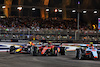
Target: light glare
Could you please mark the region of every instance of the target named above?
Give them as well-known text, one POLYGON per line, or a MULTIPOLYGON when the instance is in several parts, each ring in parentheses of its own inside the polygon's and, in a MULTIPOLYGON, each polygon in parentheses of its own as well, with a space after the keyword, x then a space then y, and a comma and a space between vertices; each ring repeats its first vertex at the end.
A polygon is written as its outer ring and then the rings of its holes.
POLYGON ((46 9, 47 13, 49 10, 50 9, 46 9))
POLYGON ((97 12, 98 11, 94 11, 95 15, 97 12))
POLYGON ((22 7, 19 7, 16 9, 21 10, 22 10, 22 7))
POLYGON ((62 9, 57 10, 60 12, 62 12, 62 9))
POLYGON ((83 11, 83 13, 87 13, 87 11, 83 11))
POLYGON ((7 6, 2 6, 3 9, 7 8, 5 7, 7 6))
POLYGON ((76 12, 76 10, 72 10, 72 12, 76 12))
POLYGON ((55 13, 56 12, 59 10, 55 9, 55 13))
POLYGON ((32 10, 35 10, 35 8, 32 8, 32 10))

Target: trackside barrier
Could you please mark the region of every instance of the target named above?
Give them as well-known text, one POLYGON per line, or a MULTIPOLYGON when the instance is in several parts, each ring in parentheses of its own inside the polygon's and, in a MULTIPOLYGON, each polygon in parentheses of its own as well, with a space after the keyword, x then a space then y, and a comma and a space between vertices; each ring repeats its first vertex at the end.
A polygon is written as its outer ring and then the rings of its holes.
MULTIPOLYGON (((72 43, 62 43, 62 45, 60 46, 67 48, 66 51, 75 51, 77 47, 78 48, 81 46, 85 46, 90 44, 84 44, 72 43)), ((100 47, 100 44, 94 44, 92 45, 100 47)))
MULTIPOLYGON (((84 45, 88 45, 86 44, 73 43, 61 43, 63 44, 59 43, 52 43, 52 45, 59 45, 66 48, 67 51, 73 51, 77 48, 81 46, 79 45, 83 46, 84 45)), ((14 42, 0 42, 0 52, 3 51, 7 51, 11 45, 15 45, 16 48, 20 47, 20 45, 24 45, 28 43, 24 43, 14 42)), ((47 45, 49 43, 42 43, 41 41, 41 44, 47 45)), ((94 44, 92 45, 100 46, 100 44, 94 44)), ((39 44, 39 42, 37 43, 38 42, 34 42, 34 44, 39 44)))
MULTIPOLYGON (((62 46, 83 46, 88 45, 90 44, 85 44, 73 43, 62 43, 62 46)), ((100 46, 100 44, 92 44, 95 46, 100 46)))

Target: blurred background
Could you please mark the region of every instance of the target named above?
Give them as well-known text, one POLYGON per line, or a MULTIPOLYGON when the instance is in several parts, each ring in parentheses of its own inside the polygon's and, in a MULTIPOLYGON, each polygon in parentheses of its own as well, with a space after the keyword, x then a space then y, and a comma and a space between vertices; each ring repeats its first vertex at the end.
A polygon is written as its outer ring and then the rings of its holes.
POLYGON ((100 1, 98 0, 62 0, 0 0, 0 39, 21 39, 38 40, 50 40, 63 42, 72 41, 98 41, 100 40, 99 29, 99 25, 100 5, 100 1))

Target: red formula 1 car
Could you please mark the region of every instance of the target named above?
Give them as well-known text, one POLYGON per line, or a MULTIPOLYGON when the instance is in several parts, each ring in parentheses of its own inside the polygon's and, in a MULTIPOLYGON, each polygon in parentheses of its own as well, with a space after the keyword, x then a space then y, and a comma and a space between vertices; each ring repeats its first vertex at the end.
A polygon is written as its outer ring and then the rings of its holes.
POLYGON ((33 55, 47 55, 45 56, 52 55, 56 55, 56 56, 61 54, 60 51, 61 53, 60 49, 61 51, 60 47, 55 46, 53 45, 47 46, 35 45, 36 46, 32 46, 31 49, 30 53, 33 55))

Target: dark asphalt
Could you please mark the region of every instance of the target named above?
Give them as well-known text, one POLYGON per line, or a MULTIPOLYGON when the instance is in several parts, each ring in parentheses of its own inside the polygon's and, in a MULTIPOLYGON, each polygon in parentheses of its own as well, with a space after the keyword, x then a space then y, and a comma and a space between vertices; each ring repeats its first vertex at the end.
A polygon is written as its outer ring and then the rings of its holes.
POLYGON ((79 60, 75 59, 74 52, 69 52, 68 51, 67 56, 32 56, 29 54, 14 54, 4 53, 0 53, 0 67, 100 67, 100 60, 89 60, 87 59, 83 60, 79 60))

